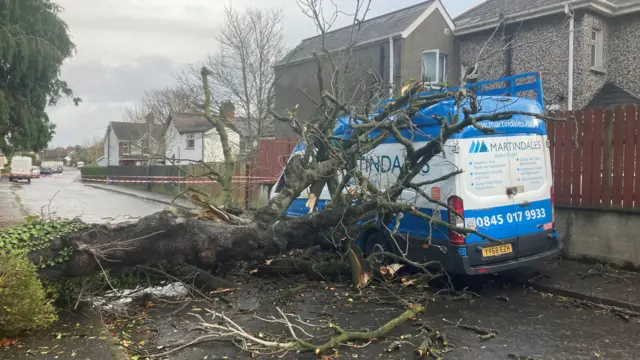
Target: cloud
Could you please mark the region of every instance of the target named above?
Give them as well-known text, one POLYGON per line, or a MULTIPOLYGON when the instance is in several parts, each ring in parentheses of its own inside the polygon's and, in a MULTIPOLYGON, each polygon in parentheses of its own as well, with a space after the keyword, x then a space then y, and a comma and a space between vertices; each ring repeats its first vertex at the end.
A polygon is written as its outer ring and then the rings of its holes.
POLYGON ((98 60, 81 63, 71 62, 64 67, 62 76, 73 90, 75 95, 81 97, 83 101, 77 108, 68 100, 63 100, 54 108, 49 111, 49 117, 57 126, 56 134, 53 141, 54 145, 73 145, 81 142, 83 138, 90 138, 102 135, 109 121, 120 121, 126 108, 142 98, 145 90, 163 88, 174 84, 173 75, 186 65, 176 63, 170 59, 161 57, 145 57, 122 65, 110 65, 98 60))
POLYGON ((122 65, 110 65, 99 60, 90 61, 81 63, 77 62, 71 62, 63 68, 62 77, 74 91, 76 95, 82 98, 85 103, 96 103, 113 102, 134 101, 141 98, 145 90, 170 86, 175 82, 173 75, 184 68, 185 64, 179 64, 168 58, 155 56, 140 58, 122 65))
MULTIPOLYGON (((186 64, 201 62, 210 53, 216 51, 215 36, 222 25, 224 7, 231 4, 239 10, 247 6, 282 8, 284 13, 285 43, 292 48, 303 39, 317 34, 312 21, 303 15, 295 0, 241 0, 225 1, 197 0, 56 0, 66 10, 60 15, 68 24, 78 53, 62 67, 62 77, 84 101, 79 107, 74 107, 67 99, 48 111, 51 119, 57 126, 57 133, 51 146, 80 144, 83 139, 103 135, 108 122, 121 120, 125 108, 141 100, 145 90, 174 85, 173 74, 184 68, 186 64)), ((423 0, 373 0, 369 17, 373 17, 415 4, 423 0)), ((451 16, 455 16, 483 0, 442 0, 451 16)), ((348 11, 353 7, 353 0, 333 0, 339 8, 348 11)), ((341 16, 334 27, 347 26, 351 21, 348 16, 341 16)), ((325 6, 330 7, 332 2, 325 0, 325 6)))

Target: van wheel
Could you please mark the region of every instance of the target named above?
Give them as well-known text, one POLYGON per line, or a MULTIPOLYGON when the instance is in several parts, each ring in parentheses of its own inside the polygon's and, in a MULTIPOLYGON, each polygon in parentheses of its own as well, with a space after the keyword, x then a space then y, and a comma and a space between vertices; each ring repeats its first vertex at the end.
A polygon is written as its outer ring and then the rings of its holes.
MULTIPOLYGON (((375 232, 368 236, 364 245, 364 252, 367 257, 371 256, 371 254, 378 252, 393 252, 389 243, 384 237, 382 232, 375 232)), ((393 263, 393 259, 389 257, 385 256, 386 257, 378 258, 378 260, 381 264, 386 265, 393 263)))

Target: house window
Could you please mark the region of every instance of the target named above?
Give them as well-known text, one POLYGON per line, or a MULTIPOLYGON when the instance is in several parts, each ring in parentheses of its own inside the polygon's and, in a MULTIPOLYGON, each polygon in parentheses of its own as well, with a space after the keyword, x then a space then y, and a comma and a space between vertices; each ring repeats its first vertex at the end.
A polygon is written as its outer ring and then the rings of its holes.
POLYGON ((443 54, 438 50, 423 51, 422 70, 422 78, 424 82, 433 83, 441 83, 446 81, 447 55, 443 54))
POLYGON ((603 69, 603 34, 602 30, 595 29, 591 31, 590 45, 591 57, 591 66, 598 69, 603 69))
POLYGON ((195 135, 187 135, 187 139, 186 146, 187 149, 194 149, 195 147, 195 135))
POLYGON ((122 145, 122 153, 125 154, 130 154, 130 144, 127 142, 123 142, 122 145))

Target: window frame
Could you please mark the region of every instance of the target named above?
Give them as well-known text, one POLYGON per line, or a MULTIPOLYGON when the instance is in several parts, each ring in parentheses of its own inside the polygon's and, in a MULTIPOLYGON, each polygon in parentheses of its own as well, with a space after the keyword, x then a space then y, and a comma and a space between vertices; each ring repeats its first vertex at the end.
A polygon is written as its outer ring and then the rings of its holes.
POLYGON ((590 57, 591 67, 599 70, 604 68, 604 38, 602 29, 596 28, 592 28, 589 41, 590 49, 590 57), (595 39, 593 39, 594 33, 595 35, 595 39))
POLYGON ((186 137, 186 142, 185 147, 186 145, 185 149, 187 149, 191 150, 195 149, 195 135, 193 134, 188 134, 186 137), (193 140, 193 146, 189 146, 191 140, 192 142, 193 140))
POLYGON ((130 155, 131 153, 131 146, 130 142, 126 141, 123 141, 122 144, 122 154, 125 155, 130 155))
POLYGON ((433 49, 429 50, 422 51, 421 68, 421 79, 425 82, 425 54, 431 54, 435 53, 436 57, 436 80, 429 81, 430 84, 437 84, 446 82, 446 71, 448 60, 448 55, 443 53, 438 49, 433 49), (441 59, 445 60, 444 61, 442 70, 440 67, 441 59))

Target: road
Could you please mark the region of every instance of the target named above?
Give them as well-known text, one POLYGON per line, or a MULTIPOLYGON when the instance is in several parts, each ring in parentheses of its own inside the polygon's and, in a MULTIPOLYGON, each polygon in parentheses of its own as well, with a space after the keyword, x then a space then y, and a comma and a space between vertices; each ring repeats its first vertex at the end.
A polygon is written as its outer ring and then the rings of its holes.
MULTIPOLYGON (((521 286, 505 284, 484 278, 475 278, 480 283, 470 287, 482 297, 463 301, 439 300, 429 304, 426 319, 438 329, 446 330, 457 349, 445 359, 506 359, 509 352, 529 355, 536 359, 640 359, 640 322, 638 318, 624 320, 606 312, 577 307, 568 299, 529 291, 521 286), (453 321, 461 320, 470 324, 500 329, 500 335, 495 339, 481 343, 474 333, 454 328, 443 322, 443 318, 453 321), (509 302, 498 301, 495 296, 507 297, 509 302)), ((146 215, 161 210, 165 205, 86 186, 78 181, 79 171, 67 168, 64 173, 45 178, 34 179, 30 185, 23 183, 9 183, 6 178, 0 181, 0 227, 19 222, 24 214, 42 214, 46 216, 69 218, 78 217, 89 223, 118 222, 146 215)), ((333 309, 335 318, 349 320, 343 325, 352 328, 376 326, 391 316, 383 309, 368 309, 378 315, 374 324, 370 315, 359 317, 355 316, 372 306, 371 304, 355 309, 338 302, 333 291, 327 292, 322 284, 310 284, 320 288, 310 292, 303 299, 287 306, 291 312, 310 312, 315 307, 322 310, 333 309)), ((361 349, 343 349, 352 356, 362 358, 380 358, 382 344, 361 349)), ((201 347, 175 357, 184 360, 201 359, 213 350, 207 347, 201 347)), ((392 359, 412 359, 411 348, 387 358, 392 359)), ((261 299, 265 301, 263 309, 272 307, 272 296, 260 289, 261 299)), ((162 330, 165 314, 159 314, 156 319, 151 318, 155 327, 162 330)), ((218 352, 233 352, 234 346, 220 346, 216 344, 218 352)), ((252 298, 250 293, 238 292, 238 298, 252 298)), ((181 340, 191 339, 187 330, 181 340)), ((174 323, 167 334, 174 336, 174 323)), ((236 354, 233 358, 244 359, 244 354, 236 354)), ((410 326, 401 331, 413 331, 410 326)), ((347 296, 360 296, 356 293, 347 296)))
POLYGON ((81 173, 77 169, 67 168, 63 173, 32 180, 31 185, 24 182, 16 183, 11 183, 5 178, 0 183, 0 226, 18 222, 23 215, 30 214, 37 214, 47 217, 73 218, 78 217, 86 222, 93 223, 116 222, 147 215, 163 209, 164 205, 85 186, 77 180, 81 173))

